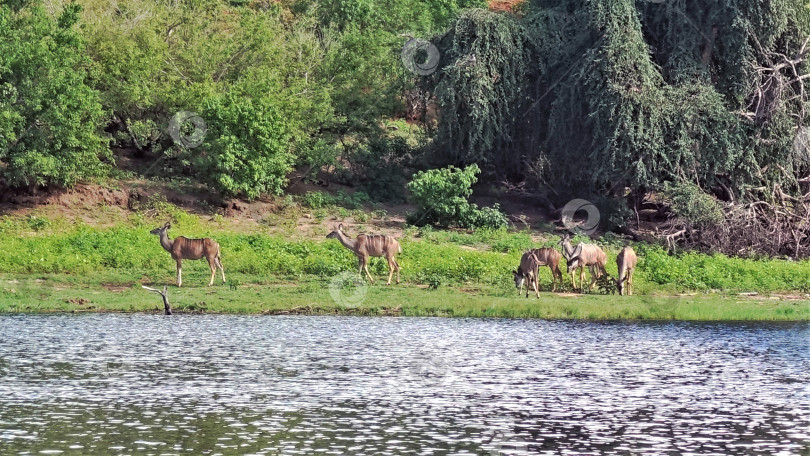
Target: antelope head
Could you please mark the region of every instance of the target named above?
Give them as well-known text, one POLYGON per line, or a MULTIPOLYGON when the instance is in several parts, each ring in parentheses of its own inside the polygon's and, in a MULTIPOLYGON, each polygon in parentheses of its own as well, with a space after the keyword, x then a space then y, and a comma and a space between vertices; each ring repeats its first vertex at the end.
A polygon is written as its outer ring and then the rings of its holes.
POLYGON ((512 271, 515 284, 516 288, 519 290, 521 290, 523 286, 524 280, 524 276, 522 272, 519 267, 519 269, 515 270, 512 271))
POLYGON ((567 233, 560 236, 560 240, 558 244, 561 248, 563 257, 564 257, 568 260, 573 259, 573 255, 569 257, 568 252, 568 248, 570 248, 570 242, 571 236, 567 233))
POLYGON ((612 277, 610 277, 616 285, 618 291, 620 295, 624 295, 625 291, 624 289, 625 287, 625 281, 626 283, 629 277, 629 276, 625 275, 624 279, 619 280, 612 277))
POLYGON ((150 231, 150 234, 157 235, 161 235, 164 233, 171 227, 170 222, 168 222, 162 227, 156 228, 150 231))
POLYGON ((342 235, 343 225, 339 224, 336 230, 334 230, 325 237, 329 239, 338 238, 341 233, 342 235))

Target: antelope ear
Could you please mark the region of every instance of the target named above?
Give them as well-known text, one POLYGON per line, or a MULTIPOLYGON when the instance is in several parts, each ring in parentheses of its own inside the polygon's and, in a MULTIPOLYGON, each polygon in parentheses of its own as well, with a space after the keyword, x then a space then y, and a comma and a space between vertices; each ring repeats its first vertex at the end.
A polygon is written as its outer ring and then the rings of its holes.
POLYGON ((164 226, 164 228, 169 229, 171 227, 171 223, 169 222, 167 222, 164 226))
POLYGON ((343 231, 343 227, 342 223, 338 225, 338 229, 336 230, 340 231, 343 231))

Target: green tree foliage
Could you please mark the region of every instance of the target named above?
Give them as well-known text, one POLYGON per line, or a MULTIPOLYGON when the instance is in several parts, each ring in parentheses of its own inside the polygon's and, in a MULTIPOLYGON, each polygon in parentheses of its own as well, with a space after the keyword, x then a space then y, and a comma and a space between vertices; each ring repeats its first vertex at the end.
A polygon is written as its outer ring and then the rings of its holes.
POLYGON ((807 174, 808 153, 797 153, 793 139, 806 121, 808 66, 805 42, 810 33, 810 10, 800 2, 739 0, 706 3, 688 0, 661 2, 626 0, 532 0, 525 17, 497 15, 479 10, 462 14, 447 33, 436 40, 444 57, 440 73, 424 81, 437 96, 441 113, 434 157, 441 164, 489 163, 489 174, 522 179, 533 173, 543 174, 536 180, 564 194, 593 192, 611 195, 627 185, 640 192, 671 182, 687 182, 731 200, 763 197, 774 184, 798 192, 797 178, 807 174))
POLYGON ((196 159, 202 170, 203 181, 209 183, 223 194, 242 196, 252 199, 264 194, 281 194, 294 159, 288 147, 289 134, 276 100, 269 96, 256 94, 252 97, 239 92, 236 87, 230 93, 213 97, 206 102, 203 117, 209 120, 204 151, 196 159))
POLYGON ((417 173, 408 185, 411 194, 411 198, 418 206, 417 211, 409 216, 408 223, 419 226, 429 225, 450 226, 458 226, 466 228, 500 228, 509 225, 506 216, 499 211, 498 206, 479 209, 477 205, 469 203, 468 199, 472 194, 472 187, 477 181, 477 176, 480 172, 480 168, 474 164, 461 169, 451 166, 446 168, 430 170, 417 173))
MULTIPOLYGON (((96 112, 84 115, 81 125, 91 132, 99 131, 101 111, 108 114, 104 128, 112 133, 114 148, 132 149, 149 164, 162 157, 161 166, 149 166, 149 173, 171 177, 180 174, 202 181, 223 193, 255 196, 263 192, 278 193, 283 186, 284 174, 299 165, 313 173, 323 166, 359 162, 352 175, 365 184, 380 182, 377 163, 403 165, 413 143, 403 149, 397 139, 380 127, 386 119, 403 114, 402 94, 412 81, 398 56, 407 33, 423 36, 446 27, 463 7, 484 5, 484 0, 426 0, 344 1, 284 0, 277 2, 194 0, 180 2, 76 0, 83 8, 81 12, 66 0, 50 1, 52 8, 65 7, 72 19, 62 27, 55 24, 43 32, 70 45, 46 46, 31 33, 14 29, 48 20, 39 9, 30 17, 15 13, 25 2, 14 2, 15 8, 3 7, 4 27, 14 33, 3 37, 2 83, 26 76, 24 72, 11 71, 11 58, 37 49, 54 53, 54 59, 36 64, 55 72, 66 66, 77 70, 68 86, 75 92, 90 90, 83 100, 95 103, 96 112), (168 133, 169 120, 179 111, 203 112, 211 134, 219 134, 192 150, 174 142, 168 133), (237 128, 234 119, 244 119, 246 126, 237 128), (221 107, 226 112, 212 113, 212 106, 221 107), (255 160, 261 162, 252 167, 240 167, 255 160), (246 137, 234 137, 234 130, 246 137), (358 176, 357 170, 370 171, 358 176)), ((7 142, 26 152, 13 160, 41 168, 33 182, 43 182, 56 172, 35 148, 11 138, 7 142)), ((69 135, 58 134, 52 148, 72 141, 81 143, 79 150, 110 154, 96 137, 73 141, 69 135)), ((100 168, 86 159, 93 154, 84 154, 82 159, 66 159, 90 177, 100 168)), ((3 135, 20 134, 23 121, 5 117, 3 135)), ((56 98, 57 83, 38 99, 48 101, 56 98)), ((77 119, 86 107, 63 104, 77 119)), ((404 185, 404 172, 391 173, 400 191, 404 185)), ((9 171, 12 151, 4 151, 0 160, 9 171)), ((83 176, 55 179, 67 185, 83 176)), ((54 79, 54 75, 43 72, 33 76, 54 79)), ((17 175, 15 182, 27 182, 17 175)))
POLYGON ((14 186, 55 184, 65 186, 80 180, 102 175, 107 168, 100 159, 108 158, 107 141, 100 132, 104 116, 98 92, 91 87, 91 62, 85 53, 84 42, 74 28, 82 8, 75 4, 68 4, 55 21, 39 3, 13 9, 0 3, 0 80, 0 174, 7 184, 14 186))
POLYGON ((691 226, 700 227, 719 224, 723 222, 725 217, 722 207, 716 199, 709 195, 701 191, 699 187, 689 183, 672 184, 666 183, 662 193, 665 199, 670 202, 674 213, 691 226))
POLYGON ((442 41, 443 59, 441 78, 435 90, 441 113, 437 149, 443 160, 456 164, 482 163, 498 167, 506 166, 515 169, 521 164, 521 151, 528 143, 516 141, 519 129, 525 128, 522 115, 528 107, 531 82, 536 74, 535 51, 527 29, 512 17, 480 9, 475 9, 462 13, 442 41))

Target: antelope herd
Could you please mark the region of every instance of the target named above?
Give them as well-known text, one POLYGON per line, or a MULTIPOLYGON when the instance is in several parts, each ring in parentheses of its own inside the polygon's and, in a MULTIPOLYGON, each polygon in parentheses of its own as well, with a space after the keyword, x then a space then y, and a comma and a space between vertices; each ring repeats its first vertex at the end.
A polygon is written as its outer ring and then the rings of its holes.
MULTIPOLYGON (((585 273, 583 268, 588 267, 591 277, 589 288, 593 288, 599 278, 604 275, 611 279, 621 295, 632 295, 632 276, 637 263, 637 257, 631 246, 624 247, 617 256, 618 280, 610 277, 605 268, 607 257, 605 253, 599 246, 580 242, 576 247, 572 246, 569 235, 563 235, 559 241, 563 254, 553 248, 542 248, 526 251, 521 258, 519 267, 512 271, 516 287, 521 294, 525 283, 527 298, 531 286, 539 299, 539 270, 541 266, 548 266, 552 274, 551 291, 556 291, 557 280, 562 286, 563 276, 559 266, 561 258, 565 258, 567 265, 567 273, 571 275, 572 284, 576 289, 575 271, 579 270, 579 289, 582 290, 585 273)), ((393 236, 360 234, 354 240, 342 232, 344 227, 341 223, 336 229, 328 234, 326 238, 335 239, 357 256, 359 275, 365 273, 372 284, 374 281, 368 269, 368 257, 385 257, 388 263, 389 275, 386 285, 390 285, 396 271, 396 284, 400 284, 400 267, 395 256, 403 251, 399 243, 393 236)), ((161 246, 170 253, 177 265, 177 287, 182 286, 182 260, 194 260, 205 258, 208 262, 211 272, 209 286, 213 285, 217 267, 221 272, 223 283, 227 282, 221 261, 219 244, 211 238, 195 239, 178 236, 173 240, 168 237, 168 231, 171 226, 168 222, 162 227, 154 229, 150 233, 159 236, 161 246)))
POLYGON ((569 235, 563 235, 559 243, 562 249, 562 255, 554 249, 550 248, 535 249, 525 252, 522 258, 518 269, 513 271, 514 280, 517 289, 521 292, 525 281, 526 285, 526 296, 528 297, 530 283, 533 288, 537 297, 539 297, 539 267, 546 265, 552 270, 552 279, 551 292, 556 290, 556 280, 558 275, 562 284, 562 276, 559 270, 559 261, 561 256, 565 258, 567 263, 567 271, 571 276, 572 284, 576 289, 575 271, 579 269, 579 289, 582 290, 584 278, 584 267, 588 267, 592 278, 588 289, 593 288, 599 278, 605 274, 615 285, 620 295, 632 295, 632 275, 637 263, 637 257, 631 246, 624 247, 617 256, 618 279, 610 277, 605 268, 607 261, 607 256, 601 248, 594 244, 587 244, 580 242, 575 248, 571 244, 569 235))

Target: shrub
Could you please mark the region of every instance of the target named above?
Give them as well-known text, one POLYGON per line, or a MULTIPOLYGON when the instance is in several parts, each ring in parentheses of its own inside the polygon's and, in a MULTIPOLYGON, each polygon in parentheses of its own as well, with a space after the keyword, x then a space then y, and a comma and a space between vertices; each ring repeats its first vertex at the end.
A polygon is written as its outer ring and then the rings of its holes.
POLYGON ((209 99, 204 110, 208 129, 205 146, 208 153, 198 155, 197 159, 203 170, 202 179, 226 195, 241 195, 253 199, 265 193, 281 194, 286 183, 286 175, 291 169, 293 157, 288 148, 287 127, 271 95, 251 97, 233 91, 227 94, 209 99))
POLYGON ((100 127, 105 117, 98 92, 89 86, 91 61, 85 52, 84 42, 73 28, 78 19, 81 8, 74 3, 69 3, 55 21, 42 6, 37 4, 14 12, 6 5, 0 3, 0 84, 0 175, 11 185, 44 185, 53 184, 68 186, 80 180, 102 175, 107 169, 98 157, 110 157, 107 140, 100 135, 100 127))
POLYGON ((501 213, 498 207, 479 209, 477 205, 469 203, 467 199, 473 194, 471 188, 477 181, 476 175, 480 172, 480 168, 474 164, 462 169, 451 166, 446 168, 430 170, 417 173, 408 185, 412 198, 419 207, 416 212, 408 216, 408 223, 419 226, 427 225, 456 226, 467 228, 498 228, 508 226, 508 221, 505 215, 501 213))
POLYGON ((724 219, 724 213, 721 205, 715 198, 707 194, 694 184, 688 183, 680 183, 672 184, 666 183, 662 193, 665 199, 668 200, 674 213, 692 226, 700 227, 722 223, 724 219))

